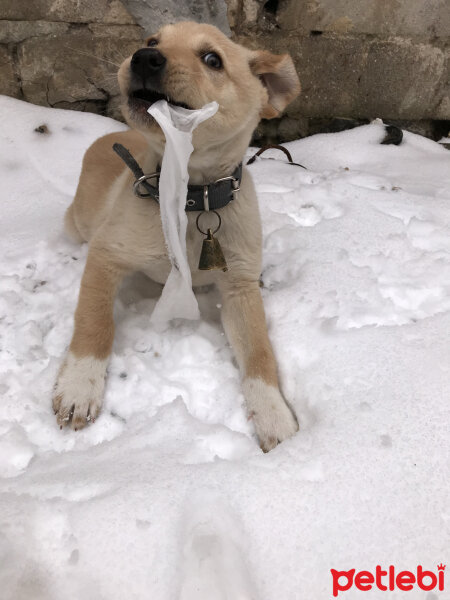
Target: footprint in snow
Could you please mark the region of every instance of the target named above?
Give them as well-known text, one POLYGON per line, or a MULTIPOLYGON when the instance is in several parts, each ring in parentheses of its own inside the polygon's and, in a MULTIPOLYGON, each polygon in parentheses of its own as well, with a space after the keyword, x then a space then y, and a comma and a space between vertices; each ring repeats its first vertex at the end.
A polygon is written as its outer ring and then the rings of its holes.
POLYGON ((182 576, 179 600, 225 600, 231 598, 235 600, 252 600, 256 598, 246 565, 243 549, 244 539, 239 523, 223 500, 217 496, 196 494, 186 515, 186 527, 182 555, 182 576))

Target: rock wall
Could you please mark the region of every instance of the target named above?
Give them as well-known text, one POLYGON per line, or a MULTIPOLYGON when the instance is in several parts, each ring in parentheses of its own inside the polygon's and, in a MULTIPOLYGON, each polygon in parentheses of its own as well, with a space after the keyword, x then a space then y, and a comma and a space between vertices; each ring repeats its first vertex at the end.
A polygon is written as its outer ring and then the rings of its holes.
POLYGON ((156 30, 161 24, 176 20, 192 19, 215 24, 238 41, 250 47, 264 47, 277 52, 289 51, 294 58, 302 83, 303 93, 282 119, 262 123, 260 139, 290 139, 313 132, 344 127, 349 122, 361 122, 376 117, 402 124, 431 136, 444 135, 450 118, 449 70, 450 0, 291 0, 217 0, 187 0, 181 4, 175 0, 0 0, 0 92, 38 104, 90 111, 119 118, 116 75, 117 67, 124 58, 138 48, 144 35, 156 30))
POLYGON ((448 131, 448 124, 435 122, 450 119, 450 0, 228 0, 230 25, 237 40, 253 47, 265 47, 279 52, 288 51, 294 57, 303 87, 302 95, 290 106, 284 119, 271 125, 273 132, 285 137, 290 131, 294 136, 323 128, 334 117, 364 121, 376 117, 411 126, 420 132, 432 134, 433 124, 448 131))
POLYGON ((143 32, 119 0, 39 0, 0 0, 0 91, 36 104, 90 111, 114 116, 118 115, 116 74, 118 66, 125 56, 139 47, 143 32))

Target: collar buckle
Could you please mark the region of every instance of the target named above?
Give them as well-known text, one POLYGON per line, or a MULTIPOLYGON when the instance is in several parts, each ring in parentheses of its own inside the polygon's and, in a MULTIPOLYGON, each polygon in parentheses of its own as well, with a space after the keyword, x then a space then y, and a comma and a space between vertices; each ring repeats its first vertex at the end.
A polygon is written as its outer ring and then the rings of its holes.
POLYGON ((150 179, 159 179, 160 175, 160 172, 156 172, 146 175, 144 174, 133 182, 133 191, 135 195, 141 198, 147 198, 151 197, 158 201, 159 199, 159 195, 156 189, 156 193, 149 191, 149 184, 146 183, 150 179), (140 191, 140 186, 147 190, 147 192, 140 191))
POLYGON ((219 183, 225 181, 231 181, 232 185, 232 189, 231 191, 233 196, 233 200, 235 199, 237 194, 240 190, 240 181, 233 176, 232 175, 226 177, 220 178, 215 181, 214 184, 219 183))

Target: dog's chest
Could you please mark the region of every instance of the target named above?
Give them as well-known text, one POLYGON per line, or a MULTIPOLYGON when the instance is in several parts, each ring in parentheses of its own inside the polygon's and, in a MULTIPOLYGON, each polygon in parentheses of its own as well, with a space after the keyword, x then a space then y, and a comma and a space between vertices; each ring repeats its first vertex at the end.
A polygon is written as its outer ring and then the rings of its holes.
MULTIPOLYGON (((215 282, 217 275, 217 271, 202 271, 198 269, 199 262, 203 241, 205 237, 196 227, 195 220, 190 218, 188 223, 186 235, 186 244, 187 256, 192 278, 192 286, 201 286, 208 285, 215 282)), ((165 284, 171 269, 171 264, 166 250, 165 256, 154 257, 146 264, 144 272, 147 276, 161 284, 165 284)))

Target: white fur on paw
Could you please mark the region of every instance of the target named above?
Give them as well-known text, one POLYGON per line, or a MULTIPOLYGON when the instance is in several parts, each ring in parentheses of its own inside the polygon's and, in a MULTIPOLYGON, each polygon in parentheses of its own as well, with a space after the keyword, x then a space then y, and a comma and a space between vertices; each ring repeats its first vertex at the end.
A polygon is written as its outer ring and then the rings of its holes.
POLYGON ((272 449, 279 443, 295 434, 298 430, 298 422, 290 409, 287 405, 278 388, 269 385, 260 379, 247 378, 243 384, 243 390, 247 405, 248 414, 254 424, 256 433, 263 451, 267 452, 272 449))
POLYGON ((69 352, 59 372, 55 386, 53 397, 53 408, 56 415, 58 424, 62 427, 70 424, 74 430, 83 428, 89 421, 95 420, 101 409, 106 374, 107 360, 99 360, 92 356, 78 358, 69 352))

